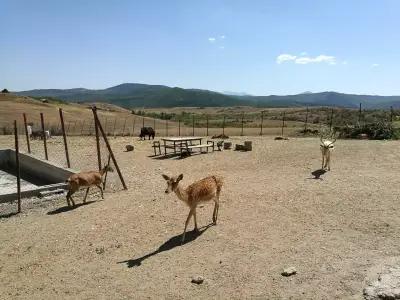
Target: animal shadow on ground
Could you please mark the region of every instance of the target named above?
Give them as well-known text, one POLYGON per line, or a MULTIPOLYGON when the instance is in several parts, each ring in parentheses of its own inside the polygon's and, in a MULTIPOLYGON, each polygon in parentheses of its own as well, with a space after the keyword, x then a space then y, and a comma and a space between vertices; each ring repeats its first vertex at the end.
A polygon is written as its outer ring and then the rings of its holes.
POLYGON ((322 180, 324 179, 320 177, 325 174, 327 171, 324 169, 318 169, 316 170, 312 172, 311 171, 311 175, 315 176, 311 178, 307 178, 310 179, 315 179, 322 180))
POLYGON ((141 265, 142 261, 143 261, 152 256, 156 255, 161 252, 168 251, 176 247, 178 247, 191 242, 198 238, 201 235, 210 227, 214 225, 213 223, 200 228, 198 232, 194 231, 187 232, 184 243, 182 243, 182 234, 177 235, 171 238, 165 242, 156 250, 141 257, 134 259, 126 260, 117 263, 126 263, 128 268, 136 267, 141 265))
POLYGON ((0 219, 5 218, 12 218, 10 217, 20 214, 17 212, 12 212, 10 213, 2 214, 0 215, 0 219))
POLYGON ((90 204, 95 202, 97 201, 88 201, 85 203, 79 203, 74 206, 64 206, 56 209, 52 211, 47 212, 47 215, 53 215, 70 211, 78 208, 78 207, 90 204))

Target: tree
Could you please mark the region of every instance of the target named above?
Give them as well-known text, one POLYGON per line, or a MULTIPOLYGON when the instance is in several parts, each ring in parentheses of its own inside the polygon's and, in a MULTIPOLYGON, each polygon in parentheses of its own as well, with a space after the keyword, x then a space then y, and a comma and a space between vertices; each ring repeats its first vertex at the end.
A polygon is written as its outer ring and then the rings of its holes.
POLYGON ((10 92, 6 89, 4 89, 0 92, 3 93, 8 93, 10 92))

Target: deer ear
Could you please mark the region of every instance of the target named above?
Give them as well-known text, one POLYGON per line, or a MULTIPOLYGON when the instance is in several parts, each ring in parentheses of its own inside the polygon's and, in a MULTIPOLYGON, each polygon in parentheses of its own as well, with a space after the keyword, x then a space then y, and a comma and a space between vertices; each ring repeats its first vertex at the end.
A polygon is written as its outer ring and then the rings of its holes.
POLYGON ((163 174, 162 173, 162 177, 166 180, 169 180, 170 179, 167 175, 163 174))
POLYGON ((177 179, 177 181, 179 181, 183 179, 183 174, 180 174, 177 179))

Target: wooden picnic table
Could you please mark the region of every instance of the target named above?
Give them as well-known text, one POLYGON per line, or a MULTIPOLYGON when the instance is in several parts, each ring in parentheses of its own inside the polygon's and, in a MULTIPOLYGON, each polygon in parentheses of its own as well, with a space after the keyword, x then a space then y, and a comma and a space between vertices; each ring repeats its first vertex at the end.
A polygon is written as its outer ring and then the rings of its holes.
POLYGON ((176 154, 178 149, 181 152, 182 147, 186 147, 185 148, 189 145, 193 146, 193 142, 198 142, 200 145, 203 138, 199 137, 170 137, 166 138, 162 138, 164 150, 164 155, 167 155, 167 149, 172 149, 174 150, 174 154, 176 154))

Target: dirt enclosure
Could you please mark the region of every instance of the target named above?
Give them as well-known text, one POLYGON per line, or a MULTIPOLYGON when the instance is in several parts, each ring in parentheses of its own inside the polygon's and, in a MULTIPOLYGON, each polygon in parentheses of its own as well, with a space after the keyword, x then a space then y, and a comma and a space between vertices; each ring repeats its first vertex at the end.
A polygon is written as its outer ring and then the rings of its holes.
MULTIPOLYGON (((107 192, 104 201, 95 201, 72 210, 65 209, 66 201, 62 198, 27 209, 20 215, 0 219, 0 299, 189 299, 360 299, 365 282, 376 279, 376 275, 387 262, 400 262, 400 204, 398 190, 400 161, 399 157, 400 143, 396 141, 350 141, 338 140, 332 158, 332 171, 321 176, 322 180, 312 179, 311 172, 320 168, 321 159, 318 139, 309 138, 274 141, 272 137, 232 138, 233 143, 253 140, 253 152, 225 151, 193 156, 183 159, 152 159, 151 141, 140 141, 130 138, 110 139, 129 188, 127 191, 107 192), (161 173, 172 175, 184 174, 183 185, 211 174, 223 175, 224 180, 218 226, 204 227, 200 235, 189 233, 184 245, 179 244, 188 210, 174 195, 164 195, 166 185, 161 173), (295 267, 298 274, 284 278, 280 273, 286 267, 295 267), (204 282, 199 285, 190 282, 193 276, 204 276, 204 282), (135 144, 134 152, 124 152, 127 143, 135 144)), ((200 226, 210 225, 213 207, 212 203, 199 207, 197 215, 200 226)), ((80 151, 91 151, 84 138, 76 137, 80 151)), ((0 137, 0 146, 12 146, 12 137, 0 137)), ((98 200, 98 194, 92 194, 90 200, 98 200)))

